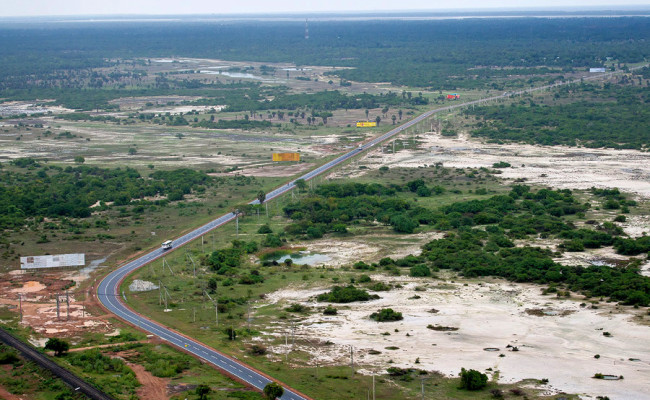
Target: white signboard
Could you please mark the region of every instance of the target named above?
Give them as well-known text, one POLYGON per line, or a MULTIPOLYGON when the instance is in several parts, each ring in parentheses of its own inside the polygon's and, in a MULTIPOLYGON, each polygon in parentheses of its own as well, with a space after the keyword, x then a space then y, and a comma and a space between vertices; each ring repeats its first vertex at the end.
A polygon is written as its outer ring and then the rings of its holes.
POLYGON ((85 265, 85 253, 76 253, 74 254, 48 255, 40 256, 36 256, 20 257, 21 269, 55 268, 58 267, 83 266, 85 265))

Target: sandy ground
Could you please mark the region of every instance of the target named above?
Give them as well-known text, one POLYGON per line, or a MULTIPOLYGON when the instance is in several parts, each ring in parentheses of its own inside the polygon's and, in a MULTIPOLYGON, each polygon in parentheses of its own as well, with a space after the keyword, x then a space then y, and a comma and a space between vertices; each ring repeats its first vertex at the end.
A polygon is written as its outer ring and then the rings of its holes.
POLYGON ((378 262, 382 257, 402 258, 410 254, 418 256, 421 252, 421 246, 426 243, 433 240, 442 238, 445 233, 437 232, 427 232, 403 237, 409 241, 404 241, 394 235, 369 235, 344 239, 327 239, 311 241, 295 245, 298 247, 307 247, 311 253, 325 254, 331 259, 323 263, 330 266, 340 266, 353 264, 355 262, 361 260, 368 262, 378 262), (382 239, 378 241, 373 239, 382 239))
POLYGON ((31 327, 42 338, 34 338, 30 341, 37 346, 43 346, 48 337, 54 336, 72 338, 76 336, 81 332, 97 332, 106 333, 112 330, 108 321, 100 316, 93 316, 86 311, 86 305, 90 303, 94 297, 90 291, 85 293, 89 300, 85 302, 77 300, 74 293, 70 292, 67 299, 65 288, 72 283, 79 283, 89 278, 90 274, 103 260, 98 260, 87 267, 79 270, 64 270, 46 273, 33 273, 20 270, 16 270, 0 275, 0 306, 6 306, 17 313, 22 309, 22 324, 31 327), (59 309, 57 314, 57 293, 59 297, 59 309))
POLYGON ((296 164, 274 163, 270 165, 246 167, 238 170, 226 173, 209 173, 210 176, 222 176, 239 175, 265 177, 290 177, 300 172, 307 171, 314 167, 315 163, 302 163, 296 164))
POLYGON ((149 372, 145 370, 144 366, 138 364, 128 363, 127 364, 134 372, 138 381, 143 385, 137 389, 137 395, 140 400, 164 400, 169 399, 170 396, 168 395, 167 386, 170 380, 169 378, 159 378, 154 376, 149 372))
MULTIPOLYGON (((443 283, 406 277, 391 277, 376 275, 372 279, 402 284, 404 288, 378 293, 382 299, 350 305, 334 305, 340 310, 337 316, 325 316, 317 312, 300 322, 296 335, 296 348, 312 354, 311 364, 324 365, 349 362, 349 346, 354 346, 355 358, 363 368, 362 372, 380 371, 389 366, 408 367, 439 371, 449 376, 456 376, 462 367, 483 370, 490 368, 499 372, 499 382, 514 382, 528 378, 549 379, 548 392, 563 391, 582 394, 586 399, 605 394, 613 399, 645 399, 650 391, 650 349, 646 342, 650 328, 630 322, 630 315, 618 312, 610 305, 601 305, 598 310, 582 307, 575 301, 540 295, 540 286, 514 284, 496 280, 488 283, 443 283), (388 306, 404 314, 404 320, 398 322, 378 323, 367 318, 371 313, 388 306), (595 373, 623 375, 625 380, 605 381, 591 378, 595 373), (428 329, 428 325, 459 328, 455 331, 444 332, 428 329), (334 342, 332 346, 316 345, 327 340, 334 342), (507 345, 518 346, 519 352, 510 351, 507 345), (427 286, 425 291, 415 290, 416 286, 427 286), (371 349, 382 352, 376 355, 368 354, 371 349), (500 349, 493 352, 483 350, 491 347, 500 349), (602 332, 610 332, 613 336, 605 337, 602 332), (390 345, 400 348, 390 351, 390 345)), ((300 302, 313 308, 325 306, 314 301, 314 296, 327 288, 296 288, 280 290, 267 296, 267 302, 285 305, 300 302)), ((279 356, 284 357, 285 347, 270 348, 279 356)), ((283 335, 286 327, 276 326, 276 334, 283 335)))
MULTIPOLYGON (((431 165, 441 162, 445 167, 466 168, 492 167, 494 163, 501 161, 509 162, 513 167, 502 169, 501 177, 511 180, 525 178, 528 183, 550 186, 563 189, 587 189, 591 187, 608 188, 618 187, 622 191, 633 193, 644 199, 650 198, 650 153, 632 150, 594 149, 560 146, 547 146, 516 144, 488 144, 463 134, 454 139, 431 133, 419 135, 420 147, 417 151, 402 150, 395 154, 383 153, 379 148, 367 153, 358 163, 374 169, 380 166, 416 168, 425 165, 431 165)), ((364 174, 363 170, 342 170, 336 177, 342 173, 347 176, 364 174)))

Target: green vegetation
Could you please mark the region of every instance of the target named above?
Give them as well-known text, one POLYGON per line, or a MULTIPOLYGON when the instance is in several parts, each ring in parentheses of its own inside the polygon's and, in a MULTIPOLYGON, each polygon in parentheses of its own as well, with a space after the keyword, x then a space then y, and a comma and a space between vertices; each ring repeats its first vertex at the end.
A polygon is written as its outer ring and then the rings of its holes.
MULTIPOLYGON (((148 24, 133 22, 116 25, 109 22, 97 22, 91 25, 44 23, 35 28, 3 27, 0 52, 4 55, 0 70, 0 89, 7 98, 60 98, 64 94, 86 108, 112 95, 108 88, 126 89, 149 78, 144 69, 151 62, 145 57, 191 57, 264 62, 286 62, 291 60, 299 65, 320 65, 352 67, 332 73, 347 81, 392 82, 396 84, 450 90, 461 88, 501 88, 507 75, 519 76, 519 86, 528 84, 531 76, 551 72, 571 71, 575 68, 604 65, 608 56, 622 63, 640 62, 648 55, 643 41, 649 23, 644 17, 614 18, 595 17, 568 19, 509 18, 506 24, 502 19, 479 19, 403 21, 311 21, 309 42, 302 38, 302 22, 242 22, 230 24, 215 24, 210 21, 189 24, 160 22, 148 24), (134 67, 128 71, 100 74, 96 68, 117 66, 116 58, 130 58, 134 55, 144 58, 130 61, 134 67), (69 88, 60 84, 64 77, 75 83, 69 88), (63 70, 74 71, 71 77, 59 74, 63 70), (36 85, 44 88, 30 92, 36 85)), ((203 90, 211 85, 187 77, 174 85, 164 75, 156 77, 155 84, 160 96, 173 89, 177 92, 203 90)), ((260 68, 260 75, 274 71, 260 68)), ((143 95, 122 93, 119 97, 143 95)))
POLYGON ((49 370, 43 369, 34 363, 25 359, 11 348, 4 345, 0 344, 0 376, 0 386, 17 397, 39 400, 79 400, 87 398, 75 392, 62 381, 51 374, 49 370))
POLYGON ((348 303, 360 301, 366 301, 379 298, 377 295, 371 295, 364 290, 350 285, 345 287, 340 286, 336 286, 329 292, 318 295, 317 300, 322 302, 343 303, 348 303))
POLYGON ((123 395, 135 395, 135 390, 140 384, 136 378, 134 373, 121 359, 108 357, 104 355, 97 349, 87 350, 87 351, 71 353, 64 358, 71 365, 77 367, 83 372, 88 380, 96 385, 109 395, 118 396, 123 398, 123 395), (119 376, 119 380, 114 378, 119 376))
MULTIPOLYGON (((648 86, 624 86, 607 83, 603 85, 581 83, 583 84, 564 86, 558 89, 554 98, 545 104, 537 104, 532 99, 511 104, 467 109, 465 113, 478 118, 477 128, 470 133, 474 136, 487 138, 493 141, 514 141, 534 144, 582 146, 595 148, 604 147, 623 149, 647 149, 650 142, 650 112, 647 105, 650 101, 650 91, 648 86)), ((503 168, 509 166, 499 162, 494 167, 503 168)))
POLYGON ((483 388, 487 385, 488 378, 487 375, 473 369, 467 370, 464 368, 462 368, 460 374, 460 388, 470 390, 479 390, 483 388))
POLYGON ((397 312, 390 308, 385 308, 387 309, 382 309, 377 312, 371 314, 369 318, 379 322, 383 322, 398 321, 403 319, 402 312, 397 312))
POLYGON ((68 342, 58 338, 50 338, 46 343, 44 348, 47 350, 51 350, 55 352, 55 356, 59 357, 63 355, 68 352, 70 346, 68 342))
POLYGON ((29 220, 42 221, 44 217, 86 218, 90 216, 94 205, 99 202, 99 210, 109 209, 108 203, 118 206, 129 205, 133 200, 137 200, 140 207, 157 207, 166 205, 170 201, 180 201, 189 193, 205 191, 207 187, 217 186, 220 180, 211 178, 204 173, 186 169, 179 169, 171 171, 158 171, 151 173, 149 178, 144 178, 136 170, 129 168, 105 169, 97 167, 81 166, 63 168, 56 166, 43 167, 39 161, 32 159, 18 159, 12 162, 15 166, 28 169, 25 171, 0 170, 0 229, 21 229, 29 220), (167 199, 151 201, 144 198, 158 195, 167 196, 167 199))
POLYGON ((275 382, 271 382, 264 387, 263 391, 264 395, 267 400, 275 400, 275 399, 280 397, 284 394, 284 390, 282 386, 275 382))

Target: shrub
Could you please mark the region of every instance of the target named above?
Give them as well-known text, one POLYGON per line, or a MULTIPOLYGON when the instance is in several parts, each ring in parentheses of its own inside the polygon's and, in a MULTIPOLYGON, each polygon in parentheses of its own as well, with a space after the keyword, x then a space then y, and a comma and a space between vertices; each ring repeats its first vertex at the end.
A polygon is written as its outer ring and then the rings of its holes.
POLYGON ((290 306, 284 309, 289 312, 296 312, 300 313, 308 311, 309 308, 303 305, 296 303, 295 303, 290 306))
POLYGON ((483 388, 487 385, 488 378, 487 375, 473 369, 467 370, 462 367, 460 375, 461 382, 460 383, 460 388, 468 390, 479 390, 483 388))
POLYGON ((378 282, 374 284, 370 286, 369 285, 369 289, 373 291, 387 291, 391 290, 391 286, 388 285, 382 282, 378 282))
POLYGON ((261 226, 260 227, 257 232, 259 234, 265 234, 274 233, 268 224, 265 224, 261 226))
POLYGON ((417 265, 410 268, 410 276, 415 277, 424 277, 431 276, 431 271, 428 266, 422 264, 418 265, 417 265))
POLYGON ((346 287, 336 286, 329 292, 318 295, 317 300, 322 302, 343 303, 348 303, 358 301, 366 301, 380 298, 376 295, 371 295, 366 291, 350 285, 346 287))
POLYGON ((378 322, 386 322, 402 320, 403 318, 402 313, 396 312, 390 308, 385 308, 387 309, 382 309, 377 312, 370 315, 370 318, 378 322))
POLYGON ((266 354, 267 350, 267 348, 262 345, 257 344, 253 344, 251 347, 250 352, 255 355, 262 355, 266 354))
POLYGON ((328 306, 324 309, 323 314, 326 315, 337 315, 337 309, 331 306, 328 306))

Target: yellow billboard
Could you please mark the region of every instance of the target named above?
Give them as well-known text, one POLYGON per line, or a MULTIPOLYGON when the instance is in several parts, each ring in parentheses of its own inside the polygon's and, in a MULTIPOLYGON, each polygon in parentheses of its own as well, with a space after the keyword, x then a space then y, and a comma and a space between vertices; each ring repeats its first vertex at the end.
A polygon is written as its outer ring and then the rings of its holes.
POLYGON ((300 161, 300 154, 298 153, 273 153, 272 156, 272 161, 300 161))
POLYGON ((360 121, 356 123, 356 127, 376 127, 378 123, 374 122, 364 121, 360 121))

